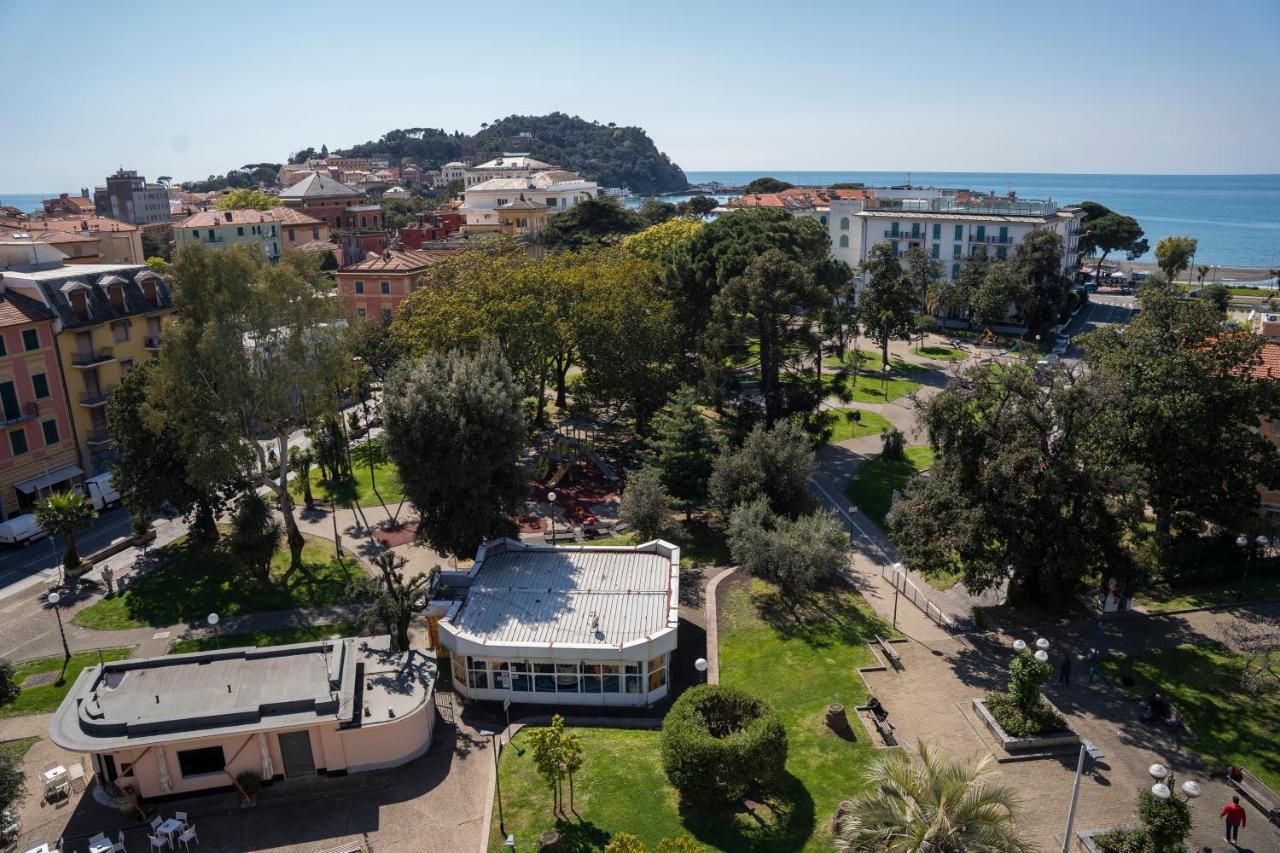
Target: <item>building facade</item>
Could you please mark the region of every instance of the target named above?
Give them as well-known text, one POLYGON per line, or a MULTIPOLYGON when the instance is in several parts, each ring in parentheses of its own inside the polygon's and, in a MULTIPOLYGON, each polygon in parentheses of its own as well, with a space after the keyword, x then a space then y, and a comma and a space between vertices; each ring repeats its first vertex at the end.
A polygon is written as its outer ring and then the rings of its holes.
POLYGON ((106 179, 106 186, 94 188, 94 207, 98 215, 135 225, 166 224, 170 222, 168 189, 160 184, 149 184, 133 170, 120 170, 106 179))
POLYGON ((284 206, 299 210, 307 215, 324 222, 335 230, 356 227, 348 209, 365 203, 365 195, 359 191, 319 172, 311 172, 296 183, 279 193, 284 206))
POLYGON ((294 208, 281 206, 270 210, 270 214, 280 226, 283 247, 297 249, 312 243, 328 243, 330 238, 330 228, 327 223, 294 208))
POLYGON ((449 652, 454 690, 471 700, 563 705, 610 706, 649 706, 668 696, 671 659, 677 647, 679 587, 679 548, 660 539, 633 547, 552 547, 502 539, 481 546, 473 566, 460 581, 462 601, 432 602, 427 614, 444 611, 436 627, 441 647, 449 652))
POLYGON ((105 263, 140 264, 145 262, 141 228, 109 218, 90 214, 77 217, 61 217, 35 216, 22 220, 0 216, 0 227, 29 233, 36 239, 42 239, 55 245, 75 263, 105 263))
POLYGON ((463 177, 465 189, 495 178, 510 179, 527 179, 539 172, 555 170, 556 166, 534 159, 526 153, 518 152, 514 153, 505 153, 498 157, 471 167, 466 168, 463 177))
POLYGON ((239 210, 216 210, 202 211, 173 226, 176 248, 180 249, 193 244, 202 244, 209 248, 219 249, 238 244, 246 244, 259 247, 272 261, 278 260, 282 250, 282 239, 281 228, 271 211, 261 211, 254 209, 239 210))
POLYGON ((338 270, 335 275, 340 298, 349 315, 355 318, 379 318, 388 323, 400 303, 412 292, 417 289, 423 276, 430 266, 449 256, 450 252, 440 252, 400 249, 386 249, 359 262, 338 270))
POLYGON ((433 184, 435 188, 442 188, 455 181, 459 181, 465 183, 467 167, 465 163, 458 161, 453 161, 443 165, 438 174, 434 178, 433 184))
POLYGON ((4 288, 0 282, 0 429, 4 434, 0 439, 0 521, 31 511, 35 503, 52 492, 70 489, 83 478, 55 344, 54 317, 40 302, 4 288))
POLYGON ((95 206, 86 187, 79 196, 74 196, 67 193, 61 193, 58 197, 42 200, 43 210, 46 216, 74 216, 91 215, 95 213, 95 206))
POLYGON ((523 198, 527 201, 544 205, 549 215, 563 212, 579 202, 600 196, 603 192, 595 182, 585 180, 575 173, 559 170, 538 172, 528 178, 496 178, 470 186, 464 191, 462 204, 458 209, 466 218, 467 230, 490 230, 502 222, 497 209, 523 198))

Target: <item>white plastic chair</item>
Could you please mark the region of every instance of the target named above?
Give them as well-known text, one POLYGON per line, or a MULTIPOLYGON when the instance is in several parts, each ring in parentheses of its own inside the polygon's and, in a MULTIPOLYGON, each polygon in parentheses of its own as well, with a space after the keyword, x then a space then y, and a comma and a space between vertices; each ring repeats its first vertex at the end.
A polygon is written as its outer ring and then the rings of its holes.
POLYGON ((187 818, 188 816, 185 811, 176 811, 175 814, 175 819, 181 823, 185 829, 188 824, 187 818))
POLYGON ((125 843, 125 835, 122 829, 118 834, 117 840, 112 843, 112 853, 127 853, 125 843))
POLYGON ((159 827, 164 823, 163 818, 158 815, 153 817, 149 823, 154 833, 158 833, 159 827))
POLYGON ((166 836, 158 835, 152 835, 148 834, 148 836, 152 850, 156 850, 169 847, 169 841, 166 836))
POLYGON ((184 830, 178 839, 184 845, 184 849, 189 850, 189 845, 192 840, 196 841, 198 847, 199 841, 197 834, 196 827, 193 823, 184 830))

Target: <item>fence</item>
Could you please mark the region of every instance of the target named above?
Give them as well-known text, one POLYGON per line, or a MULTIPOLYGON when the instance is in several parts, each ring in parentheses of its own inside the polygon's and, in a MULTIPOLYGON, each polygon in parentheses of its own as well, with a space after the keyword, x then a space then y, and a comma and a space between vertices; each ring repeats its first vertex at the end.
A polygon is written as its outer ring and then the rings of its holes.
POLYGON ((903 595, 927 616, 940 626, 947 629, 954 628, 954 621, 926 596, 906 575, 904 571, 882 564, 880 568, 881 576, 889 581, 899 593, 903 595))

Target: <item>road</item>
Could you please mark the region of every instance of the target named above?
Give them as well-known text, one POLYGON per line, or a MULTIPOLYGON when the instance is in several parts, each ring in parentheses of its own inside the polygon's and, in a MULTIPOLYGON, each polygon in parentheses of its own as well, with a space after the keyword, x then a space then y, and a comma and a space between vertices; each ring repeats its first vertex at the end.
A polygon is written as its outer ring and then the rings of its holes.
POLYGON ((1114 294, 1091 294, 1088 305, 1075 316, 1067 325, 1065 333, 1074 337, 1094 330, 1102 326, 1113 324, 1128 324, 1137 310, 1137 304, 1135 296, 1114 294))
MULTIPOLYGON (((47 537, 24 547, 0 546, 0 598, 29 586, 41 579, 50 580, 56 577, 64 551, 64 543, 59 537, 47 537)), ((76 535, 77 547, 82 554, 92 553, 106 546, 116 539, 129 534, 131 523, 128 512, 121 508, 105 512, 95 519, 91 527, 76 535)))

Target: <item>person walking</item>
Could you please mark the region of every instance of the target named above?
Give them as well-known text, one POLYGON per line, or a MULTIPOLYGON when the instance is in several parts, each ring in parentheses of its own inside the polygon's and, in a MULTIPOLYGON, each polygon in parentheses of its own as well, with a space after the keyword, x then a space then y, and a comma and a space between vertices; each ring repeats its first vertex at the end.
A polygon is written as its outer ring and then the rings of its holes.
POLYGON ((1069 686, 1072 667, 1072 660, 1071 656, 1068 652, 1064 656, 1059 668, 1058 681, 1058 686, 1069 686))
POLYGON ((1229 844, 1236 845, 1239 829, 1245 826, 1247 822, 1246 812, 1240 804, 1239 796, 1233 796, 1231 801, 1220 811, 1220 817, 1225 818, 1225 834, 1224 838, 1229 844))

